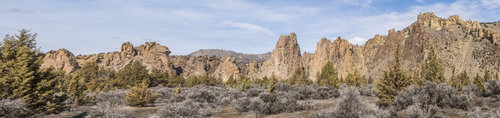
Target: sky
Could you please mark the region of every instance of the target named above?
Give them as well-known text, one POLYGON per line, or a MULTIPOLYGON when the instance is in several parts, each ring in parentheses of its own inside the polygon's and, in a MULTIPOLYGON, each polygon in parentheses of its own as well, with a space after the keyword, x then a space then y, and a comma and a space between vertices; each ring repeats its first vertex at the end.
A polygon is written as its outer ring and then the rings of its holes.
POLYGON ((184 55, 202 49, 222 49, 251 54, 257 54, 269 52, 273 50, 280 35, 285 35, 295 32, 302 52, 314 53, 317 42, 323 37, 332 40, 339 36, 354 44, 362 45, 376 34, 386 35, 389 29, 401 30, 417 20, 417 14, 427 12, 433 12, 439 17, 446 18, 452 15, 458 15, 463 19, 469 19, 484 22, 500 21, 500 0, 359 0, 0 0, 0 35, 15 34, 22 29, 28 29, 38 34, 37 43, 43 52, 65 48, 77 55, 82 54, 91 54, 103 52, 119 51, 121 44, 128 41, 137 46, 147 41, 155 41, 170 48, 172 55, 184 55))

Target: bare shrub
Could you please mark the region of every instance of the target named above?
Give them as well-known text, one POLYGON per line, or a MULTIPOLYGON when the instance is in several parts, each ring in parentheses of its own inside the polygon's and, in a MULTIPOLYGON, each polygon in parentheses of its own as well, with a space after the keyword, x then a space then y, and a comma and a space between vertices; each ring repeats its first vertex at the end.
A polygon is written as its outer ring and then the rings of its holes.
POLYGON ((27 109, 24 106, 23 102, 19 99, 15 100, 7 99, 4 99, 0 100, 0 117, 4 118, 13 118, 22 117, 21 114, 22 111, 27 109))
POLYGON ((209 117, 213 115, 214 109, 215 107, 206 103, 195 102, 191 100, 186 100, 186 101, 178 103, 172 103, 162 106, 162 107, 159 112, 159 116, 166 117, 209 117))
POLYGON ((368 84, 370 85, 361 86, 359 90, 360 94, 360 95, 365 96, 375 96, 376 94, 375 90, 374 89, 374 85, 372 84, 368 84))
POLYGON ((338 118, 342 118, 347 117, 351 118, 366 117, 388 117, 389 113, 386 111, 378 109, 378 108, 374 103, 370 104, 363 100, 360 96, 360 94, 356 88, 352 87, 346 87, 348 88, 343 87, 342 89, 341 87, 341 95, 336 101, 336 105, 329 108, 329 109, 321 111, 311 115, 311 117, 318 118, 332 118, 330 117, 338 118))
POLYGON ((411 86, 407 87, 404 91, 398 93, 395 100, 394 105, 396 106, 396 110, 398 111, 402 110, 411 105, 419 103, 422 108, 427 108, 431 106, 434 106, 442 108, 451 108, 467 110, 471 108, 473 104, 471 100, 472 99, 470 94, 463 94, 456 92, 454 88, 450 86, 444 84, 438 85, 435 83, 428 82, 425 86, 419 87, 415 86, 411 86))
POLYGON ((188 98, 196 102, 205 102, 212 103, 216 101, 216 98, 212 91, 206 90, 200 90, 198 91, 193 91, 188 93, 187 98, 188 98))
POLYGON ((294 99, 293 96, 285 92, 279 92, 275 94, 263 93, 259 95, 259 99, 250 103, 250 109, 252 109, 257 115, 261 115, 274 114, 286 112, 291 112, 303 110, 311 108, 312 107, 308 104, 301 104, 297 102, 297 99, 294 99))
POLYGON ((113 90, 115 91, 103 92, 99 93, 96 97, 96 104, 95 111, 99 112, 97 114, 89 110, 90 114, 88 114, 92 117, 116 118, 127 118, 131 117, 132 111, 122 109, 122 107, 126 106, 126 103, 124 99, 126 95, 126 91, 122 90, 113 90))
POLYGON ((404 110, 403 110, 401 115, 400 116, 400 117, 409 118, 425 118, 438 117, 436 113, 438 108, 434 106, 430 106, 426 108, 422 108, 420 104, 414 104, 410 106, 409 106, 404 110))
POLYGON ((239 112, 249 112, 247 111, 251 110, 251 105, 250 107, 251 101, 247 98, 241 98, 236 101, 236 105, 235 109, 239 112))
POLYGON ((340 96, 340 95, 337 89, 326 87, 319 87, 317 90, 318 92, 316 96, 315 95, 315 99, 325 99, 336 98, 340 96))
POLYGON ((248 96, 249 97, 253 97, 257 96, 261 93, 265 92, 266 90, 267 89, 263 89, 259 87, 260 88, 254 87, 253 88, 247 89, 246 92, 248 96))
POLYGON ((485 90, 482 94, 483 97, 488 97, 496 95, 499 95, 500 93, 500 82, 498 81, 492 80, 488 80, 490 81, 485 82, 485 90))

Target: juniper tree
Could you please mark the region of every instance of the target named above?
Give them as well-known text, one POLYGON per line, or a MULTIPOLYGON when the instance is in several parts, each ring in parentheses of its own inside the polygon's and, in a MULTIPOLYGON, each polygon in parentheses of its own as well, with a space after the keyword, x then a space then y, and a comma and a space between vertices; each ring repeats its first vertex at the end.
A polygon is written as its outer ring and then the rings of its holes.
POLYGON ((476 76, 474 78, 474 83, 479 90, 484 91, 485 91, 484 82, 483 78, 481 78, 477 73, 476 76))
POLYGON ((464 91, 466 86, 471 84, 471 83, 467 74, 466 71, 464 71, 457 76, 452 76, 452 78, 450 80, 451 86, 453 86, 457 91, 462 92, 463 92, 463 89, 464 91))
POLYGON ((169 76, 168 72, 162 72, 161 70, 157 69, 152 69, 151 71, 150 78, 151 82, 150 86, 165 85, 167 85, 169 82, 169 76))
POLYGON ((484 81, 488 81, 492 79, 491 78, 489 70, 486 70, 485 68, 484 72, 484 76, 483 77, 484 81))
MULTIPOLYGON (((134 61, 134 62, 127 64, 125 67, 118 71, 116 77, 113 82, 116 88, 128 88, 132 87, 137 84, 140 84, 144 80, 148 79, 148 82, 151 82, 149 79, 149 75, 147 70, 145 66, 144 66, 138 61, 134 61)), ((149 86, 150 83, 148 83, 149 86)))
POLYGON ((366 85, 367 83, 364 77, 362 76, 361 75, 358 70, 355 70, 354 73, 349 73, 346 78, 345 80, 345 84, 350 86, 354 86, 358 87, 366 85))
POLYGON ((322 67, 322 68, 320 72, 318 72, 316 78, 317 76, 317 81, 315 82, 321 86, 328 86, 333 88, 337 88, 339 87, 339 83, 337 70, 333 67, 333 63, 329 61, 322 67))
POLYGON ((152 103, 156 99, 158 95, 157 94, 153 94, 149 88, 148 89, 149 84, 148 80, 142 80, 144 81, 140 84, 136 84, 136 86, 131 88, 127 93, 127 95, 125 99, 131 106, 139 106, 141 107, 148 103, 152 103))
POLYGON ((441 60, 439 59, 434 47, 432 46, 431 46, 428 53, 427 52, 427 56, 421 66, 420 76, 425 80, 437 83, 441 83, 445 82, 444 73, 444 68, 441 64, 441 60))
POLYGON ((287 83, 291 84, 292 85, 308 85, 312 84, 312 81, 306 77, 308 77, 308 76, 303 67, 300 67, 296 68, 293 74, 287 81, 287 83))
POLYGON ((36 46, 36 38, 37 34, 30 33, 30 30, 22 29, 19 34, 14 36, 6 35, 0 47, 0 69, 1 67, 0 76, 0 97, 3 98, 22 99, 28 109, 28 110, 21 113, 27 116, 39 113, 56 113, 61 111, 60 108, 62 108, 60 96, 53 95, 57 92, 57 83, 55 71, 53 68, 43 69, 39 69, 42 62, 42 54, 40 54, 39 50, 36 46))
POLYGON ((397 48, 395 52, 394 62, 391 67, 389 64, 389 70, 384 71, 384 73, 383 77, 376 85, 376 91, 378 99, 378 103, 382 105, 386 105, 394 103, 394 99, 397 94, 397 92, 403 90, 412 83, 412 82, 411 78, 407 75, 405 71, 401 66, 401 54, 399 48, 397 48))

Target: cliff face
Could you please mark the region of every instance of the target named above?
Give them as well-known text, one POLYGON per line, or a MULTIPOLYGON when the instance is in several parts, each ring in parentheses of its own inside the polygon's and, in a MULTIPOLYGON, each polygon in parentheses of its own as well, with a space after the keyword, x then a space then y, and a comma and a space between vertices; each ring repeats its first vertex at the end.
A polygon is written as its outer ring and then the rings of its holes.
POLYGON ((244 77, 253 78, 259 78, 275 76, 279 79, 288 79, 297 67, 304 67, 309 74, 309 79, 316 80, 316 74, 326 62, 331 61, 339 72, 339 76, 344 77, 350 72, 358 70, 366 77, 380 78, 384 72, 393 61, 393 56, 397 47, 402 51, 402 64, 410 74, 417 73, 429 47, 434 46, 446 69, 445 76, 449 79, 453 67, 457 72, 465 71, 470 75, 483 74, 484 69, 495 72, 500 71, 500 38, 498 33, 500 29, 500 22, 484 23, 468 20, 464 21, 458 16, 451 16, 446 19, 437 17, 432 13, 418 14, 417 21, 399 31, 393 29, 389 30, 387 35, 376 35, 362 46, 353 45, 346 40, 339 37, 333 41, 323 38, 317 43, 317 50, 313 53, 306 53, 301 55, 300 50, 295 33, 280 36, 275 48, 269 56, 261 57, 249 56, 260 60, 249 60, 244 54, 218 50, 214 51, 206 50, 184 56, 169 56, 170 50, 166 47, 153 42, 148 42, 137 47, 127 42, 122 45, 119 52, 114 52, 74 57, 68 50, 51 51, 45 55, 43 67, 53 66, 68 73, 73 72, 86 61, 97 61, 100 66, 116 70, 120 69, 132 61, 140 61, 149 69, 158 69, 187 77, 203 75, 207 75, 226 80, 232 75, 236 78, 244 77))
POLYGON ((85 63, 87 61, 95 61, 102 67, 114 70, 118 70, 122 68, 129 63, 134 61, 138 61, 142 63, 148 70, 157 69, 164 71, 172 71, 172 66, 169 57, 170 51, 168 47, 160 45, 154 42, 147 42, 144 44, 137 47, 133 47, 133 45, 128 42, 123 43, 120 49, 120 52, 112 52, 104 54, 103 53, 99 54, 82 56, 77 57, 78 62, 80 65, 85 63))
POLYGON ((54 67, 55 69, 64 71, 66 73, 70 73, 76 71, 79 67, 79 66, 74 55, 72 53, 65 49, 59 49, 61 50, 54 51, 50 51, 44 56, 43 63, 41 66, 41 68, 43 68, 54 67))
POLYGON ((255 77, 260 78, 262 78, 266 76, 269 77, 273 76, 273 75, 280 79, 285 79, 291 76, 296 68, 302 66, 301 59, 300 48, 297 42, 297 38, 295 33, 291 33, 290 35, 281 35, 275 48, 272 52, 271 56, 265 61, 263 63, 258 73, 255 77))

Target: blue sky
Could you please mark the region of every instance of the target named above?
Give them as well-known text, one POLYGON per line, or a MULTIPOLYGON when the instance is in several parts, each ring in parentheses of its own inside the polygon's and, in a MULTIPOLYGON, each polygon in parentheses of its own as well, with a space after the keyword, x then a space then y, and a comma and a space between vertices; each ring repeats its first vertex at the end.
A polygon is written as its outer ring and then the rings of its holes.
POLYGON ((297 34, 302 52, 314 52, 316 48, 316 43, 323 37, 334 39, 339 36, 348 40, 352 43, 361 45, 376 34, 386 35, 388 30, 392 28, 399 30, 409 25, 416 20, 418 13, 423 12, 434 12, 437 16, 446 18, 451 15, 459 15, 464 19, 470 19, 485 22, 500 21, 500 0, 445 0, 441 1, 435 0, 294 0, 171 0, 0 0, 0 35, 13 34, 24 28, 30 29, 39 34, 37 41, 43 52, 65 48, 76 54, 89 54, 103 52, 118 51, 123 42, 129 41, 136 45, 142 44, 146 41, 155 41, 168 46, 174 55, 188 54, 199 49, 223 49, 252 54, 270 52, 274 48, 279 36, 293 32, 297 34))

